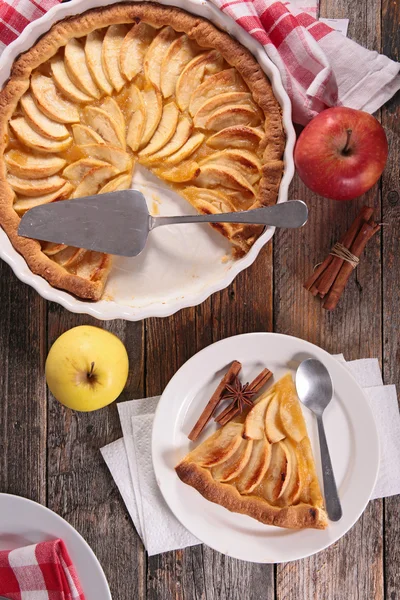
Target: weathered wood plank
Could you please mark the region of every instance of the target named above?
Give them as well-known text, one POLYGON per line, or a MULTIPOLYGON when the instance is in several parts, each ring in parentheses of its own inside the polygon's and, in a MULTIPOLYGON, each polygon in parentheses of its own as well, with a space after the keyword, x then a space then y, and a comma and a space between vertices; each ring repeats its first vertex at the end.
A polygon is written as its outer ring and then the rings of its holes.
POLYGON ((7 264, 0 260, 0 304, 1 308, 0 327, 0 388, 1 392, 0 427, 1 442, 0 463, 0 491, 28 497, 45 505, 46 499, 46 396, 43 370, 45 351, 46 312, 44 300, 32 289, 18 280, 7 264))
MULTIPOLYGON (((383 333, 384 379, 386 384, 396 384, 400 393, 400 317, 398 307, 398 291, 400 287, 400 242, 399 238, 400 216, 400 185, 399 181, 400 147, 400 93, 382 109, 382 122, 386 130, 390 148, 388 164, 382 179, 382 196, 383 208, 382 221, 388 224, 383 227, 383 333)), ((398 597, 400 582, 400 526, 398 517, 400 508, 399 495, 385 500, 385 590, 387 600, 393 600, 398 597)), ((400 4, 394 0, 382 0, 382 48, 384 53, 394 60, 399 60, 400 36, 399 26, 400 22, 400 4)))
MULTIPOLYGON (((370 243, 336 310, 330 313, 323 310, 319 301, 302 288, 302 284, 314 266, 326 256, 333 244, 351 223, 358 209, 364 204, 376 207, 376 218, 380 219, 380 194, 378 185, 361 199, 348 203, 338 203, 322 199, 313 194, 296 178, 292 188, 292 197, 305 199, 310 207, 310 221, 303 230, 282 232, 275 239, 274 267, 275 271, 275 330, 295 335, 313 342, 333 353, 343 352, 347 360, 374 355, 381 358, 381 290, 380 239, 378 234, 370 243)), ((383 599, 383 552, 382 501, 378 500, 369 504, 363 516, 347 535, 327 550, 305 560, 277 567, 277 600, 297 598, 308 600, 319 598, 345 599, 354 598, 383 599)), ((350 17, 349 36, 365 46, 379 50, 380 36, 380 1, 359 0, 355 2, 324 0, 321 4, 321 15, 331 17, 350 17)))
MULTIPOLYGON (((48 503, 50 508, 63 516, 84 536, 95 552, 102 564, 109 582, 113 597, 123 600, 134 598, 145 598, 145 578, 146 560, 142 545, 99 450, 104 445, 119 438, 121 433, 116 404, 92 413, 79 413, 63 408, 49 393, 48 422, 48 503)), ((54 304, 49 304, 48 321, 48 341, 49 347, 62 332, 76 325, 89 324, 105 328, 119 336, 126 346, 130 357, 130 378, 121 399, 126 399, 143 396, 143 378, 144 360, 143 327, 141 323, 136 324, 119 321, 101 323, 84 315, 74 315, 54 304)))

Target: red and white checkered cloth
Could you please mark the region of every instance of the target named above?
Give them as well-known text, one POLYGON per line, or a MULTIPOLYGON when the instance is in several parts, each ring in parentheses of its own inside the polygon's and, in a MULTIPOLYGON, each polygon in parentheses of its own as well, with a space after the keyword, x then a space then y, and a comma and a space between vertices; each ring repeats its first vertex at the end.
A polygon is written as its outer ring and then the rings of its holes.
MULTIPOLYGON (((399 64, 376 52, 367 50, 304 12, 300 12, 286 1, 268 0, 209 0, 238 23, 263 45, 267 53, 280 70, 284 85, 292 101, 294 122, 305 124, 325 108, 341 104, 373 113, 388 100, 400 87, 399 64)), ((15 39, 29 22, 39 17, 60 0, 0 0, 0 49, 15 39)))
POLYGON ((0 551, 0 595, 12 600, 85 600, 77 575, 62 539, 53 541, 44 542, 10 551, 0 551))

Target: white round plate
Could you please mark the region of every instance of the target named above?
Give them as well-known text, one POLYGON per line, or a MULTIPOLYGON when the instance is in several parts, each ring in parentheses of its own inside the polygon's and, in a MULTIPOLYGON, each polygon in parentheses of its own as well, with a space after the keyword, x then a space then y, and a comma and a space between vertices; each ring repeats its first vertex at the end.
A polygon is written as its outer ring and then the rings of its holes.
POLYGON ((28 499, 13 495, 0 493, 0 550, 9 550, 59 538, 65 542, 69 554, 78 574, 86 600, 112 600, 108 584, 100 563, 89 546, 79 533, 61 517, 47 508, 28 499))
MULTIPOLYGON (((262 247, 270 240, 274 232, 274 228, 267 228, 244 258, 234 261, 229 258, 231 246, 222 236, 205 224, 163 227, 152 232, 144 252, 137 258, 116 258, 108 281, 103 299, 95 303, 81 301, 68 293, 51 287, 47 281, 31 272, 22 256, 15 251, 4 231, 0 229, 0 255, 11 267, 19 279, 32 286, 44 298, 57 302, 72 312, 88 314, 103 320, 119 318, 130 320, 138 320, 154 316, 162 317, 170 315, 183 308, 199 304, 213 293, 228 286, 239 273, 253 263, 262 247)), ((286 138, 286 144, 284 156, 285 169, 280 188, 278 202, 287 201, 288 188, 294 172, 293 153, 295 134, 291 119, 291 103, 283 87, 279 71, 267 56, 262 46, 229 17, 225 15, 210 3, 203 0, 158 0, 160 4, 176 6, 206 18, 235 37, 252 52, 271 81, 275 95, 281 105, 286 138)), ((101 0, 72 0, 53 7, 46 15, 27 26, 23 33, 4 51, 0 59, 0 87, 7 80, 12 63, 20 53, 28 49, 57 21, 99 6, 105 6, 101 0)), ((131 186, 144 192, 151 212, 161 215, 194 214, 195 210, 177 194, 168 188, 143 168, 136 168, 131 186)), ((105 3, 109 5, 121 0, 113 0, 105 3)))
MULTIPOLYGON (((234 558, 261 563, 286 562, 303 558, 320 551, 337 541, 352 527, 365 509, 375 485, 379 464, 379 445, 375 423, 367 400, 361 388, 344 365, 323 350, 312 344, 294 337, 272 333, 253 333, 227 338, 204 349, 183 365, 167 386, 160 400, 154 420, 152 443, 153 463, 158 484, 165 499, 174 514, 189 531, 208 546, 234 558), (316 358, 323 362, 331 374, 335 390, 333 399, 324 415, 326 432, 344 516, 338 523, 331 522, 326 530, 290 530, 264 525, 248 516, 232 513, 220 506, 207 501, 196 490, 180 481, 173 468, 194 445, 188 440, 187 436, 230 363, 236 359, 242 362, 242 381, 250 381, 266 366, 274 373, 274 382, 290 370, 294 376, 297 367, 302 360, 311 357, 316 358)), ((316 425, 311 413, 304 407, 304 412, 322 489, 322 481, 316 425)), ((205 432, 196 444, 208 437, 214 429, 213 425, 208 425, 205 432)))

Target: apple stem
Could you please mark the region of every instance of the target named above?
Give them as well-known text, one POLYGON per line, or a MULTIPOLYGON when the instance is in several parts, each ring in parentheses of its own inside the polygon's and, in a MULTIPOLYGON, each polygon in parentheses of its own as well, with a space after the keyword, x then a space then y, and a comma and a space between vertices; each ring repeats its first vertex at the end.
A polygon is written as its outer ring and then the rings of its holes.
POLYGON ((92 379, 91 378, 93 375, 95 364, 95 362, 92 362, 91 365, 90 370, 87 375, 88 379, 92 379))
POLYGON ((346 130, 347 136, 346 142, 345 146, 342 151, 342 154, 348 154, 349 152, 349 146, 350 140, 352 133, 352 128, 351 130, 350 128, 346 130))

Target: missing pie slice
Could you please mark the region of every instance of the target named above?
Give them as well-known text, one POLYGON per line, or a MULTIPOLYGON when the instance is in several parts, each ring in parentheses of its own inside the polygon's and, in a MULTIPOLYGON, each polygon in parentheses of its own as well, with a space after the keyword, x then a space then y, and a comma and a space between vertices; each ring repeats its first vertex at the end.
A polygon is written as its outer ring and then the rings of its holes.
POLYGON ((311 448, 302 412, 291 375, 287 374, 257 400, 249 412, 234 419, 221 428, 193 450, 177 465, 176 471, 180 479, 197 490, 208 500, 221 505, 231 511, 248 515, 265 524, 297 529, 308 528, 325 529, 328 523, 311 448))

